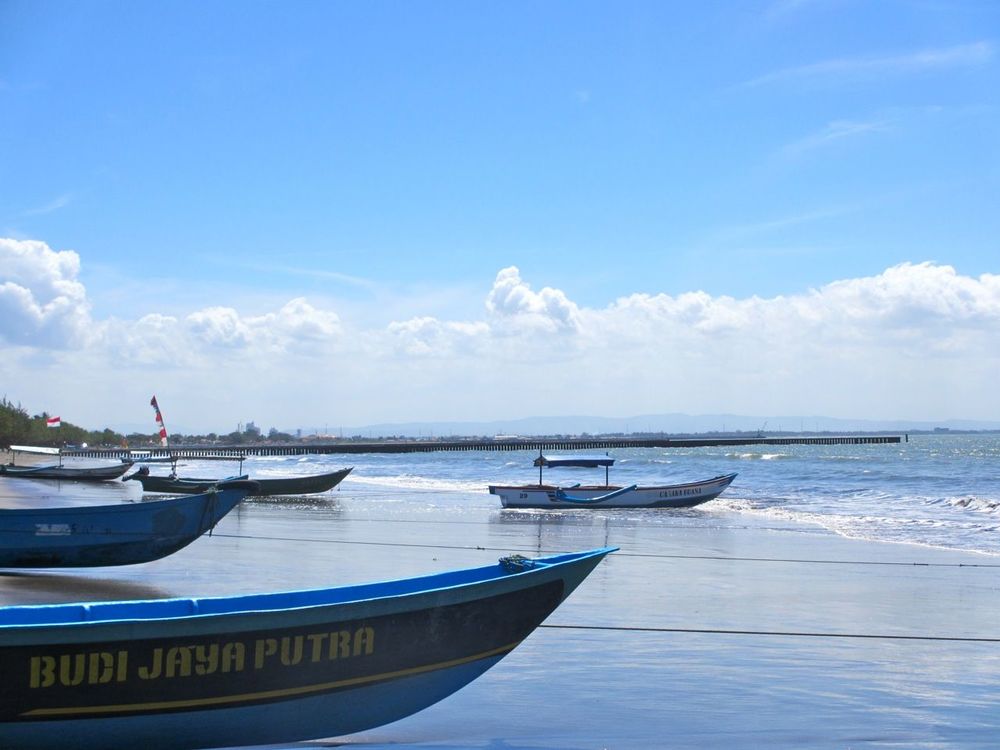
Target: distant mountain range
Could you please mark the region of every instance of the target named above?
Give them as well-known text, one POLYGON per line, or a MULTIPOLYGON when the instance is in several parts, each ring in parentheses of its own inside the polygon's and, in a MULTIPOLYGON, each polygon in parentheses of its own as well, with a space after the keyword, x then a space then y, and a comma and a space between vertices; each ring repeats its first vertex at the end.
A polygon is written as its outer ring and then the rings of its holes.
MULTIPOLYGON (((728 414, 697 415, 671 413, 616 417, 590 416, 544 416, 492 421, 439 421, 384 423, 356 426, 278 426, 280 432, 303 436, 329 434, 335 437, 356 437, 374 438, 395 436, 412 438, 447 437, 541 436, 596 434, 642 435, 648 433, 663 433, 675 435, 725 433, 756 433, 773 434, 781 432, 832 433, 881 432, 903 433, 945 429, 959 431, 1000 431, 1000 420, 974 420, 956 419, 932 421, 901 420, 847 419, 818 416, 752 416, 728 414)), ((151 423, 125 423, 110 426, 123 434, 153 434, 151 423)), ((179 424, 171 426, 171 432, 179 434, 206 434, 214 430, 191 429, 179 424)), ((265 436, 272 426, 259 424, 265 436)), ((214 429, 223 435, 232 430, 214 429)))
MULTIPOLYGON (((1000 430, 1000 420, 964 420, 958 419, 934 421, 852 419, 815 416, 783 416, 769 417, 726 414, 698 415, 673 413, 634 416, 621 418, 592 416, 530 417, 508 420, 480 421, 383 423, 361 426, 327 427, 329 434, 339 437, 383 437, 512 436, 667 433, 672 434, 695 434, 745 432, 772 434, 779 432, 831 432, 840 433, 863 432, 915 432, 942 429, 962 431, 987 431, 1000 430)), ((303 428, 302 435, 323 434, 324 428, 303 428)), ((301 428, 284 428, 283 432, 294 434, 301 428)))

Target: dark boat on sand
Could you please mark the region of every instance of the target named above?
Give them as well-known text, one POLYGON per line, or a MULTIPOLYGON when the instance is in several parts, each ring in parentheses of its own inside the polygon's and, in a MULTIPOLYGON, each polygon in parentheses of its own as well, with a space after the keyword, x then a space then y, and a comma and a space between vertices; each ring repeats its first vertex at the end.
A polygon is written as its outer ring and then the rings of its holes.
POLYGON ((77 481, 112 481, 124 475, 130 467, 127 463, 97 467, 70 467, 63 465, 26 466, 0 465, 0 475, 13 478, 39 479, 77 481))
POLYGON ((11 451, 12 461, 8 464, 0 465, 0 476, 15 478, 68 480, 75 481, 111 481, 119 478, 129 470, 130 463, 90 467, 71 467, 63 464, 63 454, 60 448, 12 445, 8 447, 11 451), (59 464, 16 466, 14 460, 18 453, 37 454, 58 457, 59 464))
MULTIPOLYGON (((275 478, 256 478, 252 480, 260 487, 250 495, 255 496, 296 495, 319 493, 329 490, 337 485, 351 472, 353 467, 322 474, 295 477, 275 478)), ((143 467, 124 479, 137 481, 142 484, 144 492, 167 493, 182 493, 203 492, 221 481, 231 481, 237 479, 249 479, 246 475, 224 479, 187 478, 172 476, 158 476, 150 474, 147 467, 143 467)))

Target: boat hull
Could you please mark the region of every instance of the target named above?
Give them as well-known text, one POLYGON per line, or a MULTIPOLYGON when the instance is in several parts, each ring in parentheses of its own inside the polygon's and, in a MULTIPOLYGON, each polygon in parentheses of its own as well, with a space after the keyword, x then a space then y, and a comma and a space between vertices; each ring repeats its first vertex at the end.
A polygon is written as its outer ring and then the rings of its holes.
POLYGON ((606 549, 534 560, 534 567, 514 571, 498 565, 404 580, 335 589, 214 599, 0 608, 0 736, 2 747, 49 748, 71 740, 75 749, 139 746, 153 750, 169 750, 292 741, 349 734, 395 721, 443 699, 486 671, 527 637, 612 550, 606 549))
MULTIPOLYGON (((332 472, 310 476, 279 478, 261 478, 252 480, 259 485, 253 496, 299 495, 325 492, 336 486, 352 471, 352 467, 332 472)), ((203 492, 223 480, 203 479, 174 478, 137 473, 126 479, 134 479, 142 484, 144 492, 174 493, 191 492, 203 492)), ((231 479, 246 479, 246 475, 231 479)))
POLYGON ((253 479, 260 485, 259 496, 313 494, 327 491, 338 485, 352 470, 353 466, 333 472, 315 475, 284 478, 259 478, 253 479))
POLYGON ((619 486, 591 486, 563 488, 564 494, 587 502, 577 502, 560 498, 556 487, 551 485, 521 485, 517 486, 489 485, 490 494, 497 495, 505 508, 585 509, 608 508, 682 508, 695 506, 718 497, 732 482, 737 475, 733 473, 698 482, 657 486, 640 486, 633 490, 603 500, 599 498, 623 489, 619 486))
POLYGON ((13 478, 43 479, 73 481, 112 481, 124 475, 130 469, 130 464, 116 464, 108 466, 85 468, 76 468, 59 465, 28 467, 9 465, 0 466, 0 475, 13 478))
POLYGON ((252 483, 232 487, 203 494, 145 503, 124 503, 112 505, 0 510, 0 567, 14 568, 86 567, 124 565, 146 562, 164 557, 184 547, 209 530, 244 498, 252 483))
POLYGON ((135 480, 140 482, 144 492, 155 493, 186 494, 204 493, 221 482, 244 480, 248 479, 247 475, 229 477, 222 479, 194 478, 180 478, 137 473, 124 479, 129 480, 135 480))

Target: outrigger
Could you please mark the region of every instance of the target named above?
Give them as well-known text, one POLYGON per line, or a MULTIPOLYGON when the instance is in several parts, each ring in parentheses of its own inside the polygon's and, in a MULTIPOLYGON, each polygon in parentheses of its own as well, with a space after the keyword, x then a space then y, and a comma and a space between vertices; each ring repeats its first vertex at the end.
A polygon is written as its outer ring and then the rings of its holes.
POLYGON ((677 484, 646 486, 633 485, 623 486, 609 484, 609 469, 616 460, 608 456, 583 456, 563 455, 547 456, 540 453, 533 463, 539 470, 538 485, 489 485, 489 493, 498 496, 504 508, 681 508, 694 506, 712 500, 724 491, 736 477, 736 473, 721 475, 705 480, 677 484), (564 487, 543 483, 542 467, 605 468, 605 485, 576 485, 564 487))

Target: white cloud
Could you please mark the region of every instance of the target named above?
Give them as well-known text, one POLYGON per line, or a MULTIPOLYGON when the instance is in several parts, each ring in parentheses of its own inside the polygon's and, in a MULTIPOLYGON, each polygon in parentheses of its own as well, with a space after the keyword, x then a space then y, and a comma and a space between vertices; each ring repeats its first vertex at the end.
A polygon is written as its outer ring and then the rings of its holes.
POLYGON ((529 331, 536 332, 563 333, 575 331, 579 325, 579 310, 576 304, 570 301, 562 291, 547 287, 536 293, 521 279, 519 269, 513 266, 500 270, 486 301, 486 305, 494 331, 514 333, 529 331))
POLYGON ((57 197, 46 204, 35 208, 29 209, 23 213, 27 216, 37 216, 52 213, 65 207, 71 203, 73 199, 72 194, 64 194, 57 197))
POLYGON ((890 124, 883 120, 864 121, 838 120, 829 123, 822 129, 785 146, 781 152, 787 156, 798 156, 842 141, 891 130, 890 124))
POLYGON ((90 307, 84 286, 77 280, 80 268, 80 257, 73 251, 54 251, 43 242, 0 238, 0 339, 16 344, 64 348, 84 346, 90 337, 90 307))
POLYGON ((751 88, 790 82, 815 83, 836 83, 847 79, 870 78, 923 72, 940 69, 977 66, 990 62, 994 56, 994 45, 987 40, 944 48, 924 50, 908 54, 892 56, 872 56, 834 59, 778 70, 747 81, 744 85, 751 88))
POLYGON ((10 398, 44 404, 69 372, 88 377, 108 398, 91 406, 103 424, 122 408, 123 392, 141 390, 128 398, 141 406, 143 389, 183 394, 172 406, 176 421, 210 429, 249 419, 283 427, 312 424, 318 414, 342 424, 446 418, 461 419, 569 413, 637 414, 669 411, 815 414, 925 418, 1000 416, 1000 398, 994 384, 1000 361, 1000 275, 965 276, 951 266, 932 262, 899 264, 873 276, 842 279, 789 296, 736 298, 693 291, 681 294, 631 294, 599 307, 582 307, 555 286, 534 290, 515 266, 500 269, 485 299, 485 314, 462 320, 416 314, 380 328, 361 329, 299 297, 263 314, 248 314, 233 306, 210 307, 177 317, 155 314, 132 320, 90 320, 76 253, 55 253, 43 244, 5 240, 1 321, 4 387, 10 398), (31 322, 36 336, 14 336, 10 321, 31 322))
POLYGON ((393 322, 386 328, 394 349, 406 355, 444 357, 476 353, 479 343, 488 338, 490 331, 489 326, 482 322, 443 322, 431 317, 424 316, 400 322, 393 322))
POLYGON ((316 346, 336 339, 342 333, 339 317, 334 313, 316 308, 303 298, 294 298, 277 311, 258 316, 242 317, 237 310, 227 307, 213 307, 200 310, 187 316, 185 323, 195 340, 208 347, 256 352, 266 350, 276 353, 291 351, 306 353, 316 346))
POLYGON ((277 314, 267 316, 263 319, 254 321, 254 325, 266 325, 276 337, 286 341, 321 341, 333 338, 339 334, 341 330, 339 317, 334 313, 317 309, 311 305, 303 298, 296 298, 285 304, 277 314))
POLYGON ((187 325, 194 338, 202 343, 215 347, 238 349, 248 346, 251 341, 251 334, 248 326, 240 317, 236 310, 228 307, 209 307, 191 314, 186 319, 187 325))

